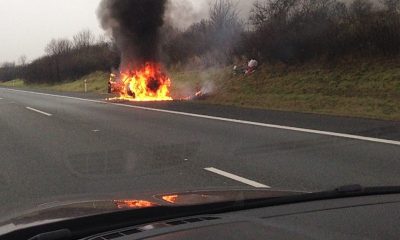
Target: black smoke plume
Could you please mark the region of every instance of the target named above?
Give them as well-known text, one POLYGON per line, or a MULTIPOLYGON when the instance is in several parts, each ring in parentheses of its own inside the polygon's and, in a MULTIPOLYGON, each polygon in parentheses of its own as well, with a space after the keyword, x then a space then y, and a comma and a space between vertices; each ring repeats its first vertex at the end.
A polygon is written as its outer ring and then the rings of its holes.
POLYGON ((150 61, 154 62, 159 59, 159 31, 164 23, 164 17, 167 0, 102 0, 98 10, 98 15, 102 28, 111 34, 121 54, 121 68, 123 69, 138 66, 150 61))

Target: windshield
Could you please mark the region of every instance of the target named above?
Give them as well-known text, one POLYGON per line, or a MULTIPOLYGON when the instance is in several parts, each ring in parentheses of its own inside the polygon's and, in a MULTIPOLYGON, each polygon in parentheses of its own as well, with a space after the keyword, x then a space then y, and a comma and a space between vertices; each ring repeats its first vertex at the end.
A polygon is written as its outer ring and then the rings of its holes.
MULTIPOLYGON (((400 185, 399 171, 400 167, 400 1, 386 0, 83 0, 0 0, 0 143, 0 224, 37 210, 63 206, 96 206, 113 211, 129 208, 153 207, 165 204, 189 204, 224 200, 229 192, 240 190, 284 191, 301 193, 321 191, 351 184, 374 186, 400 185), (212 198, 206 194, 192 194, 197 191, 212 191, 212 198)), ((260 195, 230 193, 237 201, 260 195)))

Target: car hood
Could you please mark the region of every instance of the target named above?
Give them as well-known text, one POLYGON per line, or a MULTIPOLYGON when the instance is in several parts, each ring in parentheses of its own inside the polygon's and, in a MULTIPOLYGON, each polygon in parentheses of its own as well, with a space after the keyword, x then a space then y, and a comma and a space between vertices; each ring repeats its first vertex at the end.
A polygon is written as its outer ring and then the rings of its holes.
POLYGON ((179 206, 200 205, 210 203, 234 201, 238 202, 250 199, 273 198, 300 194, 301 192, 273 190, 247 190, 234 189, 230 190, 204 190, 166 193, 148 193, 120 196, 118 198, 106 196, 98 197, 94 199, 83 197, 79 200, 56 201, 46 204, 42 204, 33 209, 0 224, 0 235, 11 231, 44 224, 82 217, 102 214, 119 211, 137 209, 160 206, 179 206))

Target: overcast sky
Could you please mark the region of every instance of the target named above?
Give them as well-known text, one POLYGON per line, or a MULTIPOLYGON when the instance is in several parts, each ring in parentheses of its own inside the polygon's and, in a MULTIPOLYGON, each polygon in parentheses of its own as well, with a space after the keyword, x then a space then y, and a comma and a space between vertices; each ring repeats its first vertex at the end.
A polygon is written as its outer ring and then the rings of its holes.
MULTIPOLYGON (((104 34, 103 30, 100 28, 96 13, 100 0, 0 0, 0 63, 8 61, 17 61, 21 55, 26 55, 30 61, 44 54, 44 49, 47 43, 53 38, 60 38, 64 37, 71 38, 76 33, 84 29, 89 29, 97 35, 104 34)), ((203 5, 207 0, 190 0, 196 9, 199 5, 203 5)), ((240 0, 241 6, 251 0, 240 0)), ((173 0, 178 2, 185 0, 173 0)))
POLYGON ((98 34, 102 34, 103 30, 99 26, 96 14, 96 10, 100 0, 0 0, 0 62, 11 61, 16 61, 21 55, 25 54, 29 60, 44 54, 44 49, 47 43, 53 38, 67 37, 71 38, 76 33, 83 29, 89 29, 98 34))

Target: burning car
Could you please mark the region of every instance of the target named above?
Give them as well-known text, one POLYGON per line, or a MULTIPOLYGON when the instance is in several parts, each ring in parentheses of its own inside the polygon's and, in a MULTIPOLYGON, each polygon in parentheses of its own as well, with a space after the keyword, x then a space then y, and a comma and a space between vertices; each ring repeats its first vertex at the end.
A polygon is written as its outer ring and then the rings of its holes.
POLYGON ((119 96, 115 99, 134 101, 165 101, 172 100, 170 94, 171 80, 162 72, 159 64, 147 63, 145 65, 135 70, 123 70, 117 74, 112 73, 109 82, 109 93, 115 93, 119 96))

